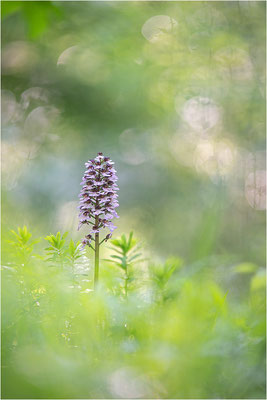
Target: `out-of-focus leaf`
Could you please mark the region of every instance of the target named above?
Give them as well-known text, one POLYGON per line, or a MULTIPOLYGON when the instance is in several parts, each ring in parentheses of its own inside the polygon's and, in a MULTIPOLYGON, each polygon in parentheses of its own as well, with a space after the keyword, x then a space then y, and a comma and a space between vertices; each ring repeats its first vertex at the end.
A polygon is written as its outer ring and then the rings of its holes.
POLYGON ((257 271, 258 267, 257 265, 250 263, 243 263, 234 267, 234 271, 238 273, 245 274, 249 274, 253 273, 257 271))
POLYGON ((252 278, 251 285, 251 290, 254 291, 261 290, 265 290, 266 284, 266 272, 261 270, 252 278))
POLYGON ((202 216, 198 227, 196 230, 196 235, 195 240, 192 246, 192 258, 198 260, 203 258, 211 254, 214 247, 216 243, 220 228, 221 215, 221 211, 219 206, 215 205, 204 212, 202 216))
POLYGON ((22 2, 20 1, 2 1, 1 4, 1 15, 3 19, 5 17, 16 12, 21 9, 22 5, 22 2))

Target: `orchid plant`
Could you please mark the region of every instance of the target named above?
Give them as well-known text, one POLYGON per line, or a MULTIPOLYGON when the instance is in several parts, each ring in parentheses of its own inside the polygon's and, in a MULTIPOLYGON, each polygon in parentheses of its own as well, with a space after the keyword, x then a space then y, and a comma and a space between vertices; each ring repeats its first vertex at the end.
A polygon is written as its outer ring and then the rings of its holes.
POLYGON ((104 157, 102 152, 97 154, 99 155, 85 163, 86 169, 81 183, 82 187, 79 197, 80 197, 79 209, 80 210, 79 217, 80 220, 78 230, 84 225, 91 225, 90 231, 85 237, 82 242, 82 250, 87 244, 95 253, 94 285, 97 285, 99 277, 99 249, 101 244, 111 238, 115 227, 112 221, 114 217, 118 218, 118 216, 115 209, 119 206, 117 192, 119 189, 116 183, 118 179, 114 167, 114 162, 108 157, 104 157), (110 232, 100 241, 100 231, 105 228, 108 228, 110 232))

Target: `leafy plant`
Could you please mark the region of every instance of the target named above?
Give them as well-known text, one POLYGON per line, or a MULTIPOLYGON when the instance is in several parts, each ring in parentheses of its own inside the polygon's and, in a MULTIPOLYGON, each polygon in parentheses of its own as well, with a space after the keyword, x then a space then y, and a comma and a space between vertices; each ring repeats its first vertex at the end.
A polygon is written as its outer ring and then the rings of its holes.
POLYGON ((56 263, 60 263, 62 269, 63 265, 64 259, 67 254, 67 249, 65 245, 65 239, 69 232, 65 232, 61 237, 61 232, 57 232, 56 236, 52 234, 46 237, 45 236, 45 240, 49 242, 50 246, 44 249, 46 250, 49 257, 47 261, 55 262, 56 263))
POLYGON ((32 234, 31 234, 26 226, 23 226, 23 228, 19 227, 16 233, 14 230, 10 230, 14 238, 14 240, 9 240, 7 241, 13 248, 16 254, 21 257, 23 263, 25 263, 29 262, 31 256, 34 248, 34 245, 40 241, 38 240, 31 240, 32 234))
POLYGON ((67 232, 63 233, 61 237, 61 232, 57 232, 56 236, 52 234, 44 238, 49 242, 50 246, 45 249, 48 255, 47 261, 49 261, 60 265, 61 269, 63 269, 64 265, 70 265, 72 268, 72 272, 74 273, 75 262, 84 255, 80 248, 80 242, 74 242, 71 238, 69 244, 67 244, 65 239, 69 233, 67 232))
POLYGON ((83 254, 80 249, 80 243, 79 241, 76 243, 71 239, 68 246, 67 251, 67 258, 71 264, 74 269, 74 265, 77 260, 82 257, 83 254))
POLYGON ((151 280, 154 285, 156 293, 160 294, 161 300, 165 300, 169 297, 170 293, 167 293, 167 285, 169 284, 172 277, 176 270, 180 269, 182 266, 182 260, 178 258, 170 258, 163 264, 152 264, 149 268, 151 280))
MULTIPOLYGON (((83 398, 90 393, 90 397, 113 398, 117 396, 133 398, 143 393, 143 397, 156 398, 210 398, 215 393, 222 398, 264 398, 265 389, 265 336, 265 270, 258 267, 255 275, 249 272, 257 268, 245 263, 239 264, 238 273, 246 274, 251 283, 246 298, 229 297, 227 288, 212 278, 212 274, 204 273, 202 268, 198 273, 190 274, 180 258, 168 258, 164 264, 150 262, 148 279, 140 280, 140 291, 126 301, 120 296, 112 295, 114 280, 108 280, 111 273, 116 275, 116 270, 103 268, 103 282, 108 282, 106 287, 100 286, 96 293, 83 285, 83 278, 77 283, 70 266, 79 268, 82 264, 80 245, 72 240, 68 241, 65 234, 59 233, 45 237, 50 246, 46 251, 55 266, 60 260, 65 268, 63 280, 60 268, 54 273, 48 269, 40 256, 33 257, 29 268, 3 268, 3 297, 2 338, 4 345, 3 368, 4 398, 18 398, 22 392, 24 398, 83 398), (111 380, 124 379, 129 390, 120 391, 120 385, 111 386, 107 378, 111 380), (153 375, 157 380, 140 380, 144 373, 153 375), (58 384, 59 372, 65 385, 58 384), (99 387, 99 378, 105 384, 103 389, 99 387), (144 389, 148 392, 134 391, 136 387, 144 389), (38 389, 32 390, 38 377, 38 389), (182 374, 182 380, 176 380, 177 374, 182 374), (237 383, 232 387, 233 375, 237 383), (94 369, 90 367, 94 359, 94 369)), ((129 280, 137 278, 139 272, 134 264, 142 260, 140 245, 131 232, 129 236, 124 235, 111 241, 112 253, 109 260, 119 267, 117 272, 123 271, 125 282, 122 293, 127 297, 129 280)), ((16 246, 29 248, 34 242, 26 229, 14 234, 16 246)), ((229 269, 223 268, 223 273, 229 276, 229 269)), ((20 264, 22 258, 14 259, 14 263, 20 264)))
POLYGON ((132 270, 131 272, 130 268, 134 261, 136 263, 142 261, 140 258, 142 253, 138 252, 140 248, 140 245, 137 240, 133 238, 133 232, 130 232, 128 240, 124 234, 119 238, 111 240, 111 244, 114 246, 109 248, 117 253, 110 256, 110 259, 106 259, 106 261, 112 262, 124 271, 124 291, 126 298, 128 293, 128 283, 133 279, 132 274, 132 270))

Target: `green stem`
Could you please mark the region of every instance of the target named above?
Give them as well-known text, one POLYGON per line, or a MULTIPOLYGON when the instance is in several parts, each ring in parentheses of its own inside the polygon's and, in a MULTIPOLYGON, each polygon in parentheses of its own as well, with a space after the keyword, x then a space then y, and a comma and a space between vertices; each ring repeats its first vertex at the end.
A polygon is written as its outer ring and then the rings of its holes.
POLYGON ((127 266, 126 264, 125 277, 125 296, 127 299, 128 291, 128 275, 127 270, 127 266))
MULTIPOLYGON (((98 283, 99 277, 99 233, 96 233, 95 236, 95 262, 94 285, 95 290, 96 288, 98 283)), ((96 217, 95 221, 95 225, 98 226, 98 217, 96 217)))

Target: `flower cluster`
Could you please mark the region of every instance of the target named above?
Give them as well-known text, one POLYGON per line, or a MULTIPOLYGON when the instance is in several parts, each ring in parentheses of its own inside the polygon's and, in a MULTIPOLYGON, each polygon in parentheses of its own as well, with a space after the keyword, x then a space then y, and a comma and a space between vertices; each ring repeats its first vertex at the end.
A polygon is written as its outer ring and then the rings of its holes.
POLYGON ((82 243, 84 247, 87 243, 89 246, 93 238, 92 234, 99 233, 102 228, 108 228, 111 233, 106 236, 104 240, 108 240, 112 235, 113 230, 116 228, 111 221, 114 217, 118 218, 115 208, 119 206, 117 199, 118 195, 117 192, 119 189, 116 183, 117 180, 116 171, 113 166, 114 164, 108 157, 104 157, 102 153, 98 153, 97 157, 85 163, 86 170, 81 183, 83 187, 79 196, 80 197, 79 210, 80 210, 79 217, 80 220, 78 228, 79 230, 82 225, 92 225, 91 230, 82 243))

